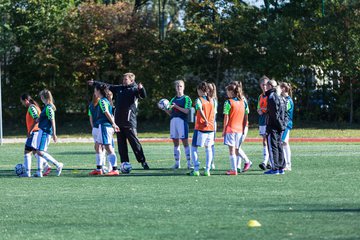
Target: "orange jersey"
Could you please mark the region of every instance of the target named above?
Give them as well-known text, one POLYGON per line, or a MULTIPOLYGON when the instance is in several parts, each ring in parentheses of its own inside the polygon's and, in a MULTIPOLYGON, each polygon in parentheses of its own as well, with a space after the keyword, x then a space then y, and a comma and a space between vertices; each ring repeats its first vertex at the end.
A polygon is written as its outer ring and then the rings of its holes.
POLYGON ((214 115, 215 117, 213 101, 209 101, 203 97, 199 97, 195 102, 195 108, 197 111, 196 113, 196 117, 195 130, 204 131, 214 131, 214 115), (200 108, 201 108, 209 124, 205 125, 205 121, 201 115, 200 112, 200 108))
POLYGON ((26 119, 27 131, 29 135, 31 131, 37 131, 39 130, 38 125, 38 123, 34 124, 35 123, 37 118, 39 118, 39 116, 41 112, 40 108, 33 104, 31 104, 28 109, 27 113, 26 114, 26 119), (35 127, 31 128, 33 125, 35 127))
POLYGON ((235 98, 234 99, 230 99, 225 102, 224 110, 224 114, 228 115, 229 118, 228 123, 225 129, 225 133, 243 133, 245 113, 245 104, 243 99, 239 99, 235 98))

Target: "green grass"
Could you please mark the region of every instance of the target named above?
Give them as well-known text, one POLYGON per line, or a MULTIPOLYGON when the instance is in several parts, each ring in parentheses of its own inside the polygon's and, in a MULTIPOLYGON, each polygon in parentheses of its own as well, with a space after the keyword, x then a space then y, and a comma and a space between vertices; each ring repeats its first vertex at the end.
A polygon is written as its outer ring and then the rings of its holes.
MULTIPOLYGON (((293 171, 281 176, 264 176, 257 166, 261 158, 261 146, 257 143, 245 143, 244 149, 254 164, 250 171, 239 176, 228 176, 222 175, 228 166, 227 148, 221 144, 217 145, 216 165, 218 170, 214 171, 211 177, 190 177, 185 175, 186 170, 173 171, 166 169, 172 165, 172 144, 144 144, 144 149, 152 170, 148 171, 141 170, 130 152, 134 169, 131 174, 117 177, 88 177, 88 172, 94 165, 93 147, 89 144, 52 144, 49 149, 50 153, 59 160, 65 163, 66 168, 61 177, 50 176, 40 179, 24 179, 14 176, 11 170, 17 163, 22 162, 23 144, 9 144, 1 147, 0 176, 1 185, 0 202, 0 239, 358 239, 360 235, 360 194, 359 190, 360 144, 343 144, 295 143, 291 145, 293 156, 293 171), (252 219, 257 220, 263 225, 259 228, 247 228, 247 222, 252 219), (78 171, 71 169, 84 169, 78 171)), ((204 164, 204 151, 200 148, 199 154, 204 164)))

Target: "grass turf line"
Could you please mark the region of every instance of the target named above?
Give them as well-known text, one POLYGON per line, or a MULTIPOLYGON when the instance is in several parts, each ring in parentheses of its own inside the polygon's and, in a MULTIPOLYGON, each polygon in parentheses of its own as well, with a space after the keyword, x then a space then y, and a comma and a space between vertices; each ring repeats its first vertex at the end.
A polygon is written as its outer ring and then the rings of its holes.
MULTIPOLYGON (((236 177, 223 175, 229 164, 226 147, 221 144, 216 144, 216 169, 211 177, 185 177, 186 170, 182 169, 175 171, 167 169, 173 164, 172 144, 144 144, 145 153, 153 170, 147 171, 141 170, 139 164, 135 163, 132 152, 130 156, 134 169, 130 175, 115 177, 90 177, 87 170, 64 170, 62 177, 56 177, 54 172, 48 177, 41 179, 18 179, 11 171, 16 164, 22 162, 23 144, 9 144, 1 148, 0 175, 1 183, 0 206, 0 239, 174 239, 354 239, 360 237, 360 194, 358 189, 360 161, 359 144, 297 143, 291 145, 293 156, 293 171, 283 176, 264 176, 257 166, 261 158, 261 146, 257 143, 247 143, 242 147, 254 164, 250 171, 236 177), (246 223, 251 219, 257 220, 263 225, 259 228, 247 228, 246 223)), ((92 144, 50 144, 49 152, 56 158, 65 163, 66 169, 93 169, 95 160, 92 144)), ((205 153, 203 149, 199 148, 199 155, 203 166, 205 153)), ((185 168, 185 160, 181 164, 185 168)))

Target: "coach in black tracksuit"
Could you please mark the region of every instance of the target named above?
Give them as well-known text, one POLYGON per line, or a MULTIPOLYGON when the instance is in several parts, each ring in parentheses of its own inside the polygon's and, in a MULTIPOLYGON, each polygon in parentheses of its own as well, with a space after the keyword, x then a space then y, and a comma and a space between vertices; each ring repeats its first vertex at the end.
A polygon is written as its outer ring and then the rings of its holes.
MULTIPOLYGON (((123 77, 122 85, 112 85, 106 84, 109 86, 109 90, 113 92, 116 97, 115 104, 115 123, 119 126, 120 130, 117 134, 118 149, 121 161, 122 162, 129 162, 128 150, 127 141, 128 140, 130 144, 138 162, 141 163, 142 167, 147 170, 149 167, 146 161, 142 146, 137 136, 137 111, 138 99, 146 98, 146 92, 144 88, 141 83, 137 84, 135 82, 135 75, 132 73, 126 73, 123 77)), ((93 83, 100 83, 102 82, 97 82, 93 81, 93 83)))
POLYGON ((265 94, 268 98, 267 99, 267 117, 266 126, 267 138, 267 142, 270 158, 272 169, 264 173, 266 174, 284 174, 285 162, 281 137, 287 123, 286 116, 286 106, 281 96, 277 94, 276 90, 277 84, 275 80, 270 80, 267 84, 267 90, 265 94))

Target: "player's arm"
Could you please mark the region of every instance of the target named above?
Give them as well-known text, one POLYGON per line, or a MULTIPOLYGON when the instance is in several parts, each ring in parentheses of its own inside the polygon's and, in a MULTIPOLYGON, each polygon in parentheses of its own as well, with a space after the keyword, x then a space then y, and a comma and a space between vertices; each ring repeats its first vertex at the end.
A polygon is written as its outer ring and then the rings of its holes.
POLYGON ((200 99, 198 99, 200 98, 196 99, 195 104, 195 110, 198 111, 199 111, 200 115, 204 120, 205 122, 205 126, 209 125, 208 124, 208 121, 206 117, 202 108, 202 105, 200 99))
POLYGON ((91 125, 91 128, 93 128, 93 119, 90 109, 89 109, 88 113, 90 125, 91 125))
POLYGON ((100 100, 99 102, 101 110, 105 115, 111 124, 115 131, 115 132, 119 132, 120 130, 118 126, 116 124, 112 115, 111 113, 110 115, 109 108, 108 104, 103 100, 100 100))
POLYGON ((52 137, 55 143, 57 142, 56 127, 55 117, 55 113, 52 107, 53 106, 48 105, 46 108, 46 115, 48 119, 51 123, 51 124, 53 131, 52 137))
POLYGON ((185 100, 185 104, 184 108, 179 106, 174 103, 172 103, 171 107, 174 108, 175 108, 184 113, 187 114, 189 113, 192 103, 191 99, 187 96, 186 96, 185 100))
POLYGON ((226 129, 229 122, 229 117, 231 106, 230 102, 228 101, 230 100, 226 100, 224 104, 224 117, 223 130, 223 134, 221 135, 225 136, 226 129))
POLYGON ((260 102, 261 96, 260 94, 258 98, 257 111, 259 115, 262 115, 263 114, 262 109, 261 111, 260 102))

